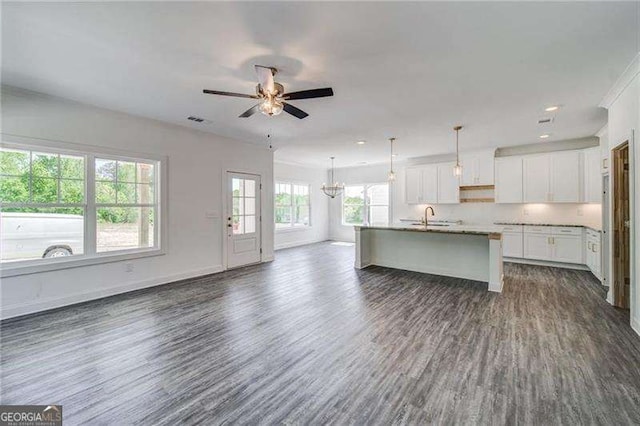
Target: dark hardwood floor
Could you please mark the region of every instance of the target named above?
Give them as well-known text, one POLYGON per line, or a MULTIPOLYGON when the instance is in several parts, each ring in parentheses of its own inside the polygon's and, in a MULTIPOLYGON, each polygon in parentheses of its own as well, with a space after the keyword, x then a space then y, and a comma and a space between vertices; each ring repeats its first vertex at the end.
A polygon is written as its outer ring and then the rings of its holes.
POLYGON ((322 243, 278 252, 275 262, 126 294, 1 323, 1 402, 5 404, 62 404, 66 424, 216 424, 228 422, 247 424, 392 424, 627 424, 640 423, 640 339, 629 326, 629 314, 606 304, 603 287, 587 272, 506 263, 506 280, 503 294, 487 293, 487 284, 375 267, 360 271, 353 269, 353 248, 322 243))

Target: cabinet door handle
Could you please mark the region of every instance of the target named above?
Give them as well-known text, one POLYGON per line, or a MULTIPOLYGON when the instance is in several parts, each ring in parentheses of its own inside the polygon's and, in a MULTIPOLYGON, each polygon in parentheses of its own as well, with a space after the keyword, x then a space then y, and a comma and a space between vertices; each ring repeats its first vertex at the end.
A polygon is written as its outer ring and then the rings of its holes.
POLYGON ((589 250, 593 249, 591 247, 591 243, 589 242, 587 242, 588 250, 589 250))

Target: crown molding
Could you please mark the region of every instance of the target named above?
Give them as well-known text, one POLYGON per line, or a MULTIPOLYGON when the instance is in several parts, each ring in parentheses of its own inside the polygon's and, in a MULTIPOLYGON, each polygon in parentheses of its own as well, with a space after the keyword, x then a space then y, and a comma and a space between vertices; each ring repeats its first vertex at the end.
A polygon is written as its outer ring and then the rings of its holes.
POLYGON ((604 108, 609 109, 611 106, 622 93, 625 89, 640 72, 640 51, 632 61, 605 96, 600 103, 599 106, 604 108))
POLYGON ((605 124, 595 135, 596 137, 601 138, 607 134, 608 130, 608 124, 605 124))

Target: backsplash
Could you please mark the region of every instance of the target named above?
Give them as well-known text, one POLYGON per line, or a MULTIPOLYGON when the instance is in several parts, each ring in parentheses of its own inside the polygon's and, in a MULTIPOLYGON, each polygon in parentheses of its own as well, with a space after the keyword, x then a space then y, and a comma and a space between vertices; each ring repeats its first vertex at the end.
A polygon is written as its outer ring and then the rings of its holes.
MULTIPOLYGON (((601 204, 505 204, 483 203, 466 203, 457 205, 449 204, 432 205, 435 211, 434 219, 445 220, 461 220, 467 224, 490 224, 496 222, 519 222, 584 225, 599 228, 601 224, 601 204)), ((425 205, 409 205, 402 203, 394 203, 394 221, 404 218, 423 218, 425 205)))

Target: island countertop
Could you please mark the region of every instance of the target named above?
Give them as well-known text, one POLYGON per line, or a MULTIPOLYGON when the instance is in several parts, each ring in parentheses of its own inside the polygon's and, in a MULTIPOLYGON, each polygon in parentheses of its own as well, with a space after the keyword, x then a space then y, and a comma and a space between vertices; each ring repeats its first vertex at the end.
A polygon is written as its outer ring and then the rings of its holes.
POLYGON ((389 225, 385 226, 375 225, 357 225, 353 228, 363 230, 367 229, 380 230, 409 231, 418 232, 448 233, 455 234, 487 235, 491 239, 501 239, 503 228, 502 226, 482 225, 460 225, 438 226, 410 225, 389 225))

